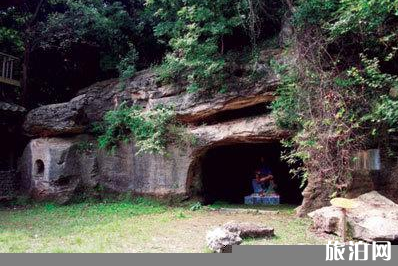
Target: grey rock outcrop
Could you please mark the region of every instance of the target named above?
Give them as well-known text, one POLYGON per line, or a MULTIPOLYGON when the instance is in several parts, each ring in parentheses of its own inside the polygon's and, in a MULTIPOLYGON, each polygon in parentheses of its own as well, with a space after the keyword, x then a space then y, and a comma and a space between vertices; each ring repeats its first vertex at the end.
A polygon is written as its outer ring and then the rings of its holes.
POLYGON ((271 142, 275 140, 279 140, 289 136, 290 132, 285 130, 282 130, 277 127, 274 119, 269 115, 268 115, 239 119, 223 123, 212 125, 207 125, 191 128, 190 131, 198 140, 198 145, 205 147, 214 144, 243 143, 252 143, 271 142))
POLYGON ((137 149, 133 143, 121 145, 114 154, 110 154, 106 151, 102 150, 98 152, 97 162, 98 168, 97 174, 98 180, 102 185, 111 190, 117 192, 123 192, 130 191, 138 194, 142 194, 160 196, 185 194, 187 192, 186 187, 186 178, 188 175, 189 167, 191 160, 189 146, 185 149, 179 149, 175 147, 169 147, 167 151, 168 155, 166 156, 158 154, 136 154, 137 149))
POLYGON ((158 84, 155 74, 149 70, 138 72, 134 78, 129 81, 124 89, 120 89, 117 79, 97 83, 79 92, 78 96, 69 102, 44 106, 40 107, 29 112, 23 126, 26 135, 36 137, 48 137, 84 133, 90 124, 101 121, 106 112, 114 109, 123 102, 142 106, 146 111, 162 104, 174 107, 178 119, 184 123, 200 123, 214 115, 220 112, 239 109, 263 103, 270 103, 274 98, 275 88, 279 82, 278 76, 271 70, 263 74, 263 78, 255 82, 243 77, 230 77, 228 84, 228 93, 221 93, 205 91, 194 93, 187 93, 183 85, 166 85, 158 84))
POLYGON ((223 224, 223 228, 231 232, 238 233, 241 238, 267 238, 272 237, 276 234, 274 234, 274 229, 268 227, 262 226, 252 223, 244 222, 246 223, 241 223, 233 221, 223 224))
MULTIPOLYGON (((349 225, 350 231, 353 238, 368 241, 376 241, 380 240, 393 241, 398 241, 398 205, 376 192, 376 190, 362 195, 354 199, 358 205, 355 209, 351 209, 347 211, 347 221, 349 225)), ((341 212, 338 208, 330 206, 331 207, 324 207, 308 214, 313 219, 314 227, 318 232, 333 233, 341 236, 341 212)))
POLYGON ((30 191, 35 198, 42 199, 55 199, 59 202, 68 202, 79 188, 91 188, 100 185, 111 191, 118 192, 131 192, 142 194, 159 196, 174 195, 189 195, 201 189, 201 161, 206 152, 214 146, 225 145, 232 143, 260 143, 280 139, 288 134, 288 132, 278 130, 272 118, 265 116, 260 116, 249 119, 240 119, 215 125, 189 127, 188 131, 197 141, 196 145, 189 145, 185 147, 169 146, 167 150, 167 156, 156 154, 137 154, 137 149, 133 142, 120 144, 114 153, 98 149, 92 138, 86 135, 80 135, 68 138, 41 138, 32 140, 25 150, 20 168, 26 190, 30 191), (42 161, 42 173, 38 174, 37 165, 38 161, 42 161), (84 149, 88 145, 90 149, 84 149))
POLYGON ((222 228, 217 228, 208 232, 206 236, 206 242, 209 249, 216 253, 231 253, 232 251, 232 246, 241 244, 243 240, 242 239, 237 232, 232 232, 222 228))
POLYGON ((76 134, 80 134, 85 131, 87 123, 87 118, 83 109, 85 102, 85 97, 79 96, 67 103, 55 104, 40 107, 29 112, 23 125, 24 132, 29 136, 38 136, 43 137, 76 134))

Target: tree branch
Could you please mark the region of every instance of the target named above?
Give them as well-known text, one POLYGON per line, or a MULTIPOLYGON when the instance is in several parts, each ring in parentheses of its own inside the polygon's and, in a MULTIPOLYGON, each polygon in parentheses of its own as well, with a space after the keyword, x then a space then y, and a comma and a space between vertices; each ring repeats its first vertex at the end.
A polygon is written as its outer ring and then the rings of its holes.
POLYGON ((291 0, 285 0, 285 4, 286 3, 288 7, 290 12, 293 13, 295 10, 295 8, 291 0))

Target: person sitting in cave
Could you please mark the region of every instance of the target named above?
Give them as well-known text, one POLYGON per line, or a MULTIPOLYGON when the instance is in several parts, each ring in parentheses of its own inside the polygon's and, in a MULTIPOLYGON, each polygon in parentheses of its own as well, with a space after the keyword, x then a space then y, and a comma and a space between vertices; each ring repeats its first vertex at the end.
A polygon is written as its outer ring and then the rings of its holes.
POLYGON ((261 157, 261 164, 255 172, 255 179, 252 180, 252 184, 254 192, 255 193, 260 194, 258 195, 263 196, 266 194, 274 194, 276 186, 274 181, 274 177, 271 170, 267 165, 265 161, 264 157, 261 157))

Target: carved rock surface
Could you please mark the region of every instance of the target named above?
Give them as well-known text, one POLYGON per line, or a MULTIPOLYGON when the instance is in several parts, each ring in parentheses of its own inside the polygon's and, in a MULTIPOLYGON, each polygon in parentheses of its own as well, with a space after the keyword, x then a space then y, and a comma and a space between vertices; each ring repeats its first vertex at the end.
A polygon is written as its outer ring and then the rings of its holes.
POLYGON ((168 155, 166 156, 158 154, 137 154, 137 149, 133 143, 120 145, 114 154, 110 154, 106 151, 99 151, 97 159, 98 171, 98 180, 102 185, 111 190, 117 192, 123 192, 130 191, 139 194, 144 194, 160 196, 171 195, 180 195, 186 193, 186 180, 191 160, 190 155, 190 148, 182 149, 175 147, 169 147, 167 151, 168 155))
POLYGON ((194 127, 188 129, 189 133, 197 140, 195 145, 189 145, 185 147, 171 145, 167 149, 167 156, 156 154, 137 154, 137 149, 133 143, 121 143, 113 153, 103 150, 99 150, 93 138, 86 135, 82 135, 66 138, 41 138, 32 140, 26 148, 24 152, 20 169, 25 189, 29 190, 38 199, 54 199, 59 202, 68 202, 79 188, 91 189, 99 184, 108 190, 116 192, 131 192, 158 196, 171 195, 186 195, 191 193, 192 182, 200 183, 200 160, 207 150, 214 146, 232 143, 264 142, 280 139, 288 133, 278 130, 272 118, 264 115, 246 120, 241 119, 215 125, 194 127), (40 166, 44 171, 38 171, 38 164, 40 160, 44 164, 40 166))
MULTIPOLYGON (((376 192, 376 190, 362 195, 354 199, 358 203, 358 207, 347 211, 347 219, 352 235, 355 239, 359 239, 367 241, 376 241, 380 240, 393 241, 398 241, 398 205, 376 192)), ((320 232, 333 233, 341 236, 341 223, 342 211, 335 207, 331 206, 329 207, 324 207, 308 214, 313 220, 315 229, 320 232)))
POLYGON ((25 149, 22 159, 22 163, 20 169, 24 188, 37 200, 53 200, 59 203, 65 203, 70 200, 78 186, 90 181, 92 178, 92 170, 94 163, 91 156, 82 153, 79 148, 82 138, 53 138, 49 139, 36 139, 31 141, 25 149))

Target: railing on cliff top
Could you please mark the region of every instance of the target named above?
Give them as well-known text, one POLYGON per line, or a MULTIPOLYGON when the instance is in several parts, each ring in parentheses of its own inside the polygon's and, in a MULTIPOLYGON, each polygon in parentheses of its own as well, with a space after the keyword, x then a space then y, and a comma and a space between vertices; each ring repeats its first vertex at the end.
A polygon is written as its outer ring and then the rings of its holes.
POLYGON ((18 81, 15 76, 16 70, 15 70, 18 60, 16 57, 9 55, 0 52, 0 71, 1 69, 0 76, 0 83, 19 87, 20 85, 19 79, 18 81))

